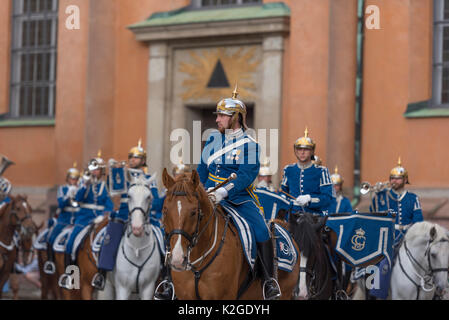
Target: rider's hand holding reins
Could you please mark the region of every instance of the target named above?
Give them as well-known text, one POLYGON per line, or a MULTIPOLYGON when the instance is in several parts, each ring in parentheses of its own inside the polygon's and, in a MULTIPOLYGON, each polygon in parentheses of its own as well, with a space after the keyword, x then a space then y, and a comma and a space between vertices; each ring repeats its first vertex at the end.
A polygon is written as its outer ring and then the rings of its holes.
POLYGON ((300 206, 304 206, 308 205, 311 200, 311 196, 308 194, 304 195, 301 195, 296 198, 295 202, 300 206))
POLYGON ((227 190, 223 187, 220 187, 220 188, 208 194, 209 197, 214 204, 215 205, 216 205, 224 199, 228 194, 227 190))

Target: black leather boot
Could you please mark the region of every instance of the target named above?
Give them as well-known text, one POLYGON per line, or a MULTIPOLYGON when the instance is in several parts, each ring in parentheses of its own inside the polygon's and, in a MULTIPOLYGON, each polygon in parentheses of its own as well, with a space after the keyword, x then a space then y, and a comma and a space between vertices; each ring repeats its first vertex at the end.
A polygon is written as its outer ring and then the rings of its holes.
POLYGON ((262 288, 265 300, 274 300, 278 299, 281 295, 280 286, 274 278, 274 262, 273 247, 272 240, 270 239, 264 242, 257 243, 257 249, 261 266, 262 276, 262 288))

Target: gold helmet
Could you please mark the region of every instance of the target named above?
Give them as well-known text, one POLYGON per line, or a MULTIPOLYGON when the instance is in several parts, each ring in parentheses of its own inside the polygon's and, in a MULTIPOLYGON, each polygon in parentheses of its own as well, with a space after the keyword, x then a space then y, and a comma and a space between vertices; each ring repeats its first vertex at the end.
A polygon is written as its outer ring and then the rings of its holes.
POLYGON ((137 157, 143 159, 143 161, 142 166, 146 166, 146 159, 147 155, 145 150, 143 149, 142 144, 142 139, 140 138, 138 142, 138 146, 136 146, 130 149, 128 155, 128 159, 132 157, 137 157))
POLYGON ((261 164, 259 172, 259 176, 271 176, 272 174, 271 169, 270 171, 269 160, 267 159, 265 159, 261 164))
POLYGON ((88 168, 89 171, 93 171, 99 169, 101 169, 102 174, 104 173, 106 166, 106 165, 105 161, 101 158, 102 154, 101 149, 100 149, 97 154, 97 158, 93 158, 89 161, 88 168))
POLYGON ((231 122, 233 126, 236 121, 239 121, 239 115, 241 115, 241 124, 245 131, 248 129, 246 122, 246 116, 247 112, 245 104, 241 100, 237 99, 238 94, 237 89, 237 83, 232 94, 232 98, 226 98, 221 100, 217 103, 216 112, 213 114, 222 114, 232 116, 232 120, 231 122))
POLYGON ((342 176, 338 173, 338 168, 336 165, 334 172, 330 177, 333 185, 335 185, 342 184, 344 180, 343 180, 342 176))
POLYGON ((67 180, 69 178, 74 179, 78 179, 80 177, 80 173, 78 169, 77 168, 77 162, 74 162, 73 165, 73 167, 68 169, 66 177, 67 180))
POLYGON ((405 182, 405 183, 409 184, 408 177, 408 173, 406 169, 402 166, 401 162, 401 158, 399 157, 397 166, 393 168, 390 172, 390 178, 404 178, 405 182))
POLYGON ((314 151, 315 149, 315 143, 308 135, 308 128, 306 127, 303 137, 298 138, 294 144, 294 148, 302 148, 309 149, 314 151))

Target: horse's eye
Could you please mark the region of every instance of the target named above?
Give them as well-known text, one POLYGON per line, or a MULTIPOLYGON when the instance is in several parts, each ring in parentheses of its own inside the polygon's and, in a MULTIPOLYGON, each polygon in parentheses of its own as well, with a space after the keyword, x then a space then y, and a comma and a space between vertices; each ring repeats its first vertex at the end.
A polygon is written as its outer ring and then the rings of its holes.
POLYGON ((190 214, 192 218, 196 213, 196 210, 192 211, 190 214))

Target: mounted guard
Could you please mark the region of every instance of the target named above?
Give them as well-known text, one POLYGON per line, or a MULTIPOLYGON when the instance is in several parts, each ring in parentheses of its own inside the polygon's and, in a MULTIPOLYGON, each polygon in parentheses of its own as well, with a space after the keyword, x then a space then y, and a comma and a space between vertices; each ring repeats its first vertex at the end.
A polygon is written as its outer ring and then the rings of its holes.
POLYGON ((336 165, 334 172, 330 177, 335 191, 336 196, 333 200, 328 210, 328 214, 337 213, 352 213, 353 211, 350 200, 343 195, 343 184, 344 180, 342 176, 338 173, 338 168, 336 165))
POLYGON ((54 274, 56 270, 54 259, 53 245, 57 237, 62 231, 66 227, 74 224, 75 218, 80 210, 79 204, 74 200, 78 189, 78 182, 81 174, 77 168, 77 163, 75 162, 72 168, 69 168, 66 174, 66 184, 59 187, 57 193, 58 209, 56 214, 57 218, 50 218, 48 221, 48 226, 49 230, 47 236, 47 260, 44 265, 44 272, 47 274, 54 274))
POLYGON ((335 195, 329 173, 328 168, 313 163, 316 144, 309 136, 307 126, 303 137, 298 138, 293 145, 295 156, 299 159, 297 163, 287 165, 284 169, 280 189, 281 193, 294 200, 301 212, 308 212, 323 215, 326 211, 335 195))
POLYGON ((259 145, 247 132, 246 116, 247 112, 245 104, 238 98, 237 85, 231 98, 226 98, 219 101, 216 108, 216 122, 219 130, 210 135, 202 152, 201 162, 198 166, 198 171, 201 182, 209 192, 233 174, 237 174, 237 178, 225 184, 209 194, 212 202, 216 205, 220 204, 229 215, 234 219, 245 225, 254 232, 255 240, 262 273, 262 285, 265 299, 278 299, 281 294, 279 286, 274 276, 273 243, 270 237, 270 232, 264 219, 263 209, 260 204, 258 199, 254 192, 255 188, 253 182, 257 177, 260 168, 259 155, 259 145))
MULTIPOLYGON (((113 211, 113 204, 109 196, 104 178, 106 165, 104 161, 101 157, 101 151, 99 151, 96 158, 92 158, 89 162, 88 167, 80 181, 80 185, 75 196, 75 201, 79 203, 81 208, 75 218, 73 231, 71 233, 65 249, 65 266, 76 264, 77 252, 75 241, 79 233, 95 219, 113 211)), ((66 288, 70 288, 70 275, 64 273, 60 278, 60 285, 66 288)))
MULTIPOLYGON (((113 159, 108 160, 109 168, 108 184, 111 196, 120 195, 120 206, 118 211, 112 213, 106 231, 100 252, 98 263, 98 272, 94 277, 92 282, 94 287, 99 290, 103 290, 105 285, 106 273, 113 270, 115 266, 118 251, 124 231, 124 225, 129 221, 128 194, 128 190, 130 186, 130 178, 144 175, 147 180, 152 176, 147 173, 147 153, 142 146, 142 139, 139 139, 138 145, 130 149, 128 153, 128 160, 127 167, 125 162, 119 162, 113 159)), ((154 179, 150 186, 150 190, 152 195, 152 203, 150 211, 150 223, 160 229, 159 219, 152 216, 158 211, 152 207, 159 199, 158 188, 154 179)), ((159 232, 161 245, 163 248, 162 239, 162 232, 159 232)))

